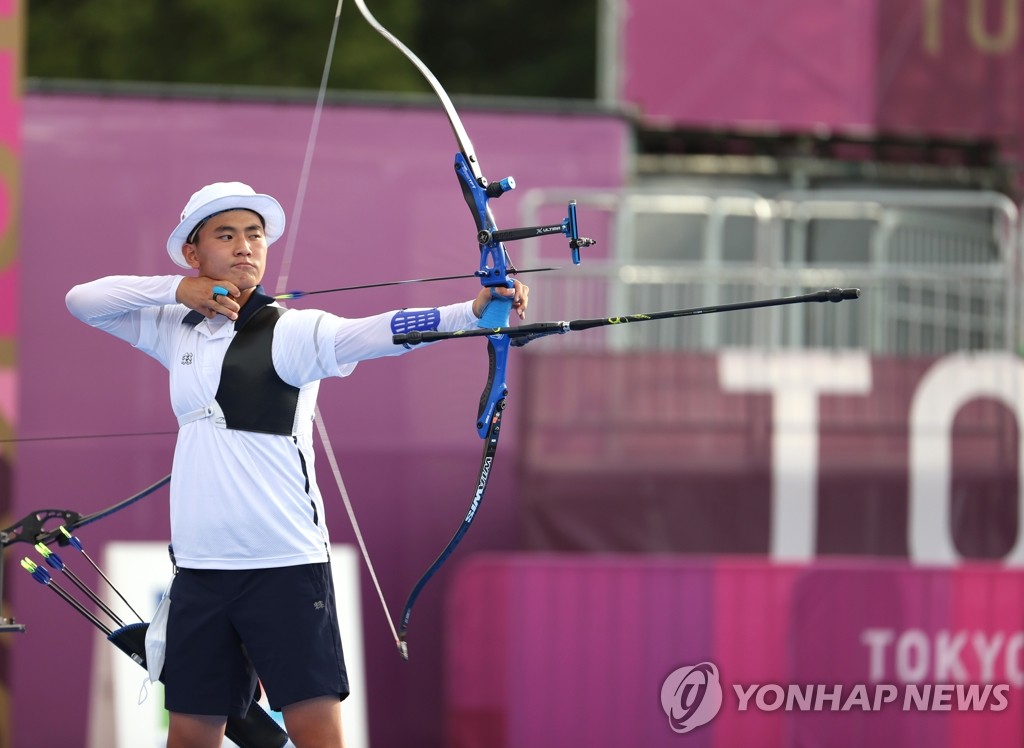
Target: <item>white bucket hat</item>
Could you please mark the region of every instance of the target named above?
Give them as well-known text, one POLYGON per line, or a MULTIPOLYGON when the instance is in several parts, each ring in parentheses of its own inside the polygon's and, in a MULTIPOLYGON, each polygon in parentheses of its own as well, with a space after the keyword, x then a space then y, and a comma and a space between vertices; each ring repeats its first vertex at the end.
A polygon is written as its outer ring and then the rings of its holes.
POLYGON ((168 254, 178 266, 189 268, 182 254, 182 247, 194 229, 205 219, 217 213, 235 209, 241 209, 253 211, 262 217, 267 245, 272 244, 283 235, 285 227, 285 215, 283 209, 276 199, 268 195, 256 193, 250 186, 240 182, 218 182, 203 187, 192 195, 181 214, 181 221, 168 238, 167 245, 168 254))

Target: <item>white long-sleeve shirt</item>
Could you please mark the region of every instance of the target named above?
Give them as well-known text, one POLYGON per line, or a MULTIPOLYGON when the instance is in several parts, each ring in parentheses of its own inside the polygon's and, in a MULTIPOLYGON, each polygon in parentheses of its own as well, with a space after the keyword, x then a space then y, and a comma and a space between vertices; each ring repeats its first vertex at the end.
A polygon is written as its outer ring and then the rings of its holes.
MULTIPOLYGON (((278 377, 299 390, 293 437, 220 428, 213 418, 203 418, 181 425, 175 450, 170 491, 171 538, 177 564, 184 569, 249 569, 326 562, 329 543, 321 495, 315 479, 312 420, 320 379, 349 375, 360 360, 404 354, 408 349, 391 343, 393 312, 351 320, 317 310, 288 310, 279 319, 273 333, 272 360, 278 377)), ((66 296, 67 307, 76 318, 126 341, 161 362, 170 372, 170 399, 173 412, 180 418, 212 404, 217 393, 225 354, 236 333, 233 321, 220 315, 194 325, 183 322, 190 310, 174 300, 182 276, 112 276, 74 287, 66 296)), ((471 301, 439 308, 439 330, 454 331, 476 325, 471 301)))

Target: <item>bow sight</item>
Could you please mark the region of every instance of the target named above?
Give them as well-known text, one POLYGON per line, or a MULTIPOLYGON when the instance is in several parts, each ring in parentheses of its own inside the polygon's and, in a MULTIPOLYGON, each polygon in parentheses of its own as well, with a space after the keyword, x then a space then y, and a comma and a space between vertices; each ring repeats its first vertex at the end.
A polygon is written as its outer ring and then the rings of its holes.
MULTIPOLYGON (((479 231, 477 238, 479 244, 483 245, 523 239, 560 233, 570 238, 569 243, 573 265, 579 265, 581 261, 580 249, 597 244, 596 240, 580 236, 577 222, 576 201, 572 200, 568 204, 568 215, 560 224, 515 228, 511 229, 490 231, 486 229, 479 231)), ((501 182, 512 182, 510 189, 514 189, 514 182, 510 176, 501 182)))

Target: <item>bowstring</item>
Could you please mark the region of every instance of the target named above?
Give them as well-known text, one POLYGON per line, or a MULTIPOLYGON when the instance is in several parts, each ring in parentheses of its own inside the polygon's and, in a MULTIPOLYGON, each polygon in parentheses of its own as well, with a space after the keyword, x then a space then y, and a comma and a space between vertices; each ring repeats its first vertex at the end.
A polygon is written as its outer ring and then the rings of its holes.
MULTIPOLYGON (((291 223, 282 258, 281 268, 276 286, 275 296, 285 293, 288 285, 288 277, 293 258, 311 171, 317 137, 325 100, 330 70, 336 45, 343 0, 338 0, 327 53, 321 79, 299 179, 291 223)), ((320 409, 317 405, 314 412, 314 422, 323 445, 334 480, 345 508, 364 562, 368 571, 394 640, 398 645, 399 636, 368 551, 334 452, 320 409)))
POLYGON ((283 293, 288 284, 288 276, 293 258, 312 166, 313 157, 326 95, 329 73, 333 58, 339 26, 343 0, 338 0, 327 52, 316 101, 309 134, 307 140, 290 225, 290 230, 286 239, 277 286, 277 294, 283 293))

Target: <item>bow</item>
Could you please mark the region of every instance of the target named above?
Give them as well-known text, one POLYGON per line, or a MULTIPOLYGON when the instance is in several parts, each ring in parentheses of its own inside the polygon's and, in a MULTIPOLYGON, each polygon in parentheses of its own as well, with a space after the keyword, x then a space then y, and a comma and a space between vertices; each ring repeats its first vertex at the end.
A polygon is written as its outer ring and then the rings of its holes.
MULTIPOLYGON (((0 531, 0 604, 3 599, 2 593, 4 560, 4 550, 7 546, 17 542, 23 542, 34 545, 47 545, 57 542, 63 545, 71 544, 77 549, 84 552, 77 540, 69 535, 70 531, 105 518, 132 505, 155 492, 170 481, 171 476, 167 475, 144 489, 108 507, 86 515, 68 509, 42 509, 31 512, 20 520, 0 531)), ((0 632, 23 632, 25 627, 2 615, 3 612, 0 608, 0 632)), ((90 563, 99 571, 98 567, 90 559, 90 563)))
POLYGON ((0 531, 0 549, 14 542, 40 543, 49 544, 56 540, 64 540, 60 528, 47 529, 55 521, 68 530, 73 530, 107 517, 133 504, 150 495, 168 483, 172 476, 168 474, 156 482, 127 498, 108 507, 86 515, 66 509, 43 509, 32 512, 14 524, 0 531))
MULTIPOLYGON (((27 557, 20 564, 36 581, 50 589, 99 630, 117 647, 143 668, 147 668, 145 638, 149 624, 145 622, 85 550, 81 542, 71 531, 109 516, 150 495, 169 482, 169 475, 141 491, 109 507, 87 515, 60 509, 45 509, 32 512, 18 522, 0 531, 0 588, 3 580, 3 552, 6 546, 18 542, 33 544, 48 566, 59 572, 114 622, 116 628, 111 628, 55 580, 54 575, 27 557), (140 621, 127 624, 47 546, 55 541, 78 551, 140 621), (53 521, 60 523, 55 529, 50 526, 53 521)), ((282 748, 291 744, 286 733, 258 702, 258 693, 253 695, 245 717, 229 716, 226 727, 226 737, 243 748, 282 748)), ((0 632, 23 632, 26 627, 0 615, 0 632)))
MULTIPOLYGON (((418 70, 440 100, 457 143, 454 167, 464 199, 475 221, 480 254, 476 275, 484 288, 491 289, 492 297, 478 326, 490 330, 507 327, 513 300, 497 293, 496 289, 514 287, 510 275, 517 272, 502 242, 523 238, 560 233, 568 237, 573 263, 580 264, 580 249, 595 243, 579 235, 574 202, 569 202, 567 218, 558 224, 499 231, 490 208, 489 202, 516 187, 511 176, 492 183, 484 177, 473 144, 450 98, 436 77, 417 56, 374 17, 363 0, 354 0, 366 22, 401 52, 418 70)), ((501 423, 508 393, 506 374, 511 336, 501 332, 487 334, 488 375, 480 398, 476 421, 477 431, 484 443, 475 490, 468 510, 452 538, 412 588, 404 607, 397 635, 399 650, 404 659, 408 659, 407 632, 414 604, 428 582, 450 556, 465 535, 476 515, 486 490, 493 466, 501 430, 501 423)))

